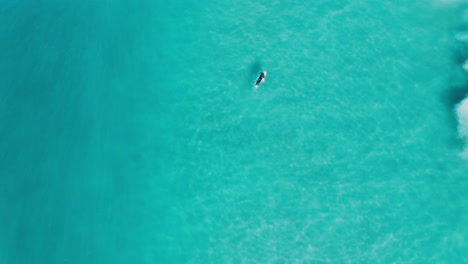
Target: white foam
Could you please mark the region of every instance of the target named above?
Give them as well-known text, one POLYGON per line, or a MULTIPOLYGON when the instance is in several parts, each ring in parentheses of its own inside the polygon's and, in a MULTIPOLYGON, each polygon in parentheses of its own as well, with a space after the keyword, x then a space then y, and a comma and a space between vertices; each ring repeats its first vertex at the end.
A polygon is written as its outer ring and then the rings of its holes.
POLYGON ((463 63, 462 68, 466 71, 468 71, 468 60, 467 60, 463 63))
POLYGON ((458 41, 467 42, 468 42, 468 32, 466 31, 462 32, 460 32, 455 35, 455 37, 458 41))
POLYGON ((456 106, 456 112, 458 119, 458 131, 459 135, 465 142, 465 148, 463 152, 461 153, 462 157, 467 158, 468 158, 468 98, 465 98, 461 103, 456 106))

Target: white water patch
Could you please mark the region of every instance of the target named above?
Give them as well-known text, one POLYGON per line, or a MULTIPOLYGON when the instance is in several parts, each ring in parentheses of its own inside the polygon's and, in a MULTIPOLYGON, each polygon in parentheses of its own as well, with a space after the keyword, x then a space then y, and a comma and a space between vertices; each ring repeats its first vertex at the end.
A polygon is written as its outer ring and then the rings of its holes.
POLYGON ((464 42, 468 41, 468 31, 463 31, 465 32, 460 32, 455 35, 456 40, 464 42))
POLYGON ((457 105, 455 110, 457 115, 458 121, 458 132, 460 137, 464 140, 465 144, 464 150, 461 154, 462 157, 468 159, 468 98, 465 98, 464 100, 460 102, 461 103, 457 105))

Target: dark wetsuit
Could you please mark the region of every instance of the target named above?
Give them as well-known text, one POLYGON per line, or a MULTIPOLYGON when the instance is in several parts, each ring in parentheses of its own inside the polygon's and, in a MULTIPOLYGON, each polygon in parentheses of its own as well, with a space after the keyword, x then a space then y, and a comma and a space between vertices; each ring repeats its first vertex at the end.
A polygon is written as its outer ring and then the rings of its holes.
POLYGON ((258 86, 262 81, 265 77, 265 75, 263 71, 258 78, 256 82, 256 86, 258 86))

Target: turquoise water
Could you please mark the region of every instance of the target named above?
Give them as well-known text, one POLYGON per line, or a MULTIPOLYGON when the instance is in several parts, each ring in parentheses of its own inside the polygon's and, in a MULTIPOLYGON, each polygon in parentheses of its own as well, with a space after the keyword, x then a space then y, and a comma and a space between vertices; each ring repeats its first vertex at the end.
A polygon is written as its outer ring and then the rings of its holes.
POLYGON ((468 263, 468 160, 464 157, 468 110, 464 100, 468 79, 462 67, 468 55, 465 48, 466 21, 462 4, 427 1, 310 1, 160 1, 0 1, 0 263, 468 263), (268 70, 268 76, 257 91, 252 86, 260 70, 268 70))

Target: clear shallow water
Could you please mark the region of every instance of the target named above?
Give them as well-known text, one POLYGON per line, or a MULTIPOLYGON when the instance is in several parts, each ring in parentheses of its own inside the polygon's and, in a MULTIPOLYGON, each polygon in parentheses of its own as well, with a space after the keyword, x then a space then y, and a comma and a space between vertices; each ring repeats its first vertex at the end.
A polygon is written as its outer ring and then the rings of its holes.
POLYGON ((466 263, 468 162, 459 156, 463 149, 455 107, 463 98, 465 78, 460 62, 454 59, 459 46, 455 36, 463 24, 462 7, 425 2, 404 4, 376 1, 318 3, 284 2, 202 4, 192 1, 126 3, 115 1, 74 3, 11 1, 1 4, 0 123, 1 147, 0 166, 0 261, 7 263, 220 263, 466 263), (268 77, 256 93, 251 88, 258 72, 267 69, 268 77))

